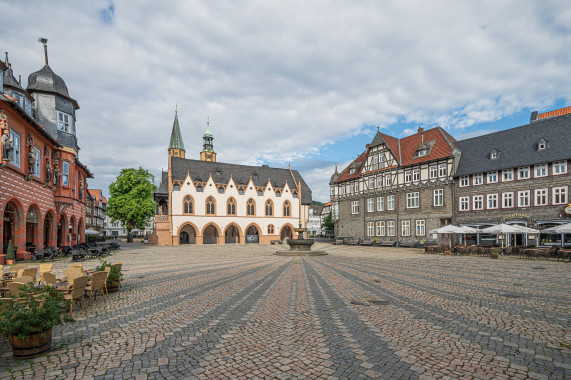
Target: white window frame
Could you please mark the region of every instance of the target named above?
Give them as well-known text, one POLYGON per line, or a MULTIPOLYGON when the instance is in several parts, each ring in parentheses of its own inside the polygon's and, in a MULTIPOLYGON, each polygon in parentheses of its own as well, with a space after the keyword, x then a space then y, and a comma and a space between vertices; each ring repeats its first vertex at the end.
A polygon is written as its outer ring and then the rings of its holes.
POLYGON ((377 221, 376 224, 376 235, 379 236, 385 236, 385 222, 383 221, 377 221))
POLYGON ((419 220, 416 220, 416 227, 415 232, 416 230, 416 236, 425 236, 426 232, 425 227, 425 220, 423 219, 419 220))
POLYGON ((518 207, 522 208, 526 207, 530 207, 530 190, 524 190, 522 191, 518 191, 518 207), (522 203, 522 200, 526 200, 526 204, 522 203), (523 198, 522 196, 523 194, 523 198))
POLYGON ((388 195, 387 198, 387 210, 394 210, 395 208, 395 195, 388 195))
POLYGON ((568 203, 568 189, 567 185, 562 187, 553 187, 552 190, 552 205, 563 205, 568 203))
POLYGON ((368 198, 367 201, 367 210, 369 213, 374 212, 375 209, 374 198, 368 198))
POLYGON ((498 183, 498 172, 496 171, 492 171, 494 172, 488 172, 487 175, 487 183, 490 184, 494 183, 498 183))
POLYGON ((548 175, 548 166, 545 162, 545 164, 538 164, 534 166, 534 178, 538 178, 545 177, 548 175))
POLYGON ((459 211, 469 211, 470 207, 469 206, 469 201, 470 197, 466 196, 467 197, 459 197, 459 211))
POLYGON ((487 194, 486 201, 486 209, 490 209, 490 210, 494 209, 498 209, 499 207, 498 197, 498 193, 494 193, 492 194, 487 194))
POLYGON ((522 167, 519 167, 518 170, 518 180, 526 180, 531 178, 531 175, 530 170, 531 172, 530 166, 526 166, 522 167))
POLYGON ((473 184, 474 186, 483 185, 484 181, 483 180, 483 173, 473 174, 473 184))
POLYGON ((386 174, 385 177, 385 186, 391 186, 391 174, 386 174))
POLYGON ((433 206, 437 207, 444 206, 444 189, 435 189, 433 192, 433 206))
POLYGON ((368 182, 369 188, 370 190, 374 189, 374 177, 370 177, 368 182))
POLYGON ((382 176, 379 175, 377 178, 377 185, 376 183, 377 187, 378 188, 382 188, 383 183, 382 178, 383 180, 382 176))
POLYGON ((354 192, 357 193, 359 192, 359 182, 358 180, 354 182, 354 192))
POLYGON ((360 202, 357 200, 351 202, 351 213, 354 215, 359 214, 360 210, 358 209, 360 208, 359 205, 360 202))
POLYGON ((420 169, 413 169, 413 174, 412 172, 413 176, 413 182, 417 182, 420 181, 420 169))
POLYGON ((460 180, 459 185, 459 187, 468 187, 469 185, 469 176, 467 175, 465 176, 461 176, 459 180, 460 180))
POLYGON ((396 236, 395 223, 395 221, 387 221, 387 236, 396 236))
POLYGON ((377 211, 384 211, 384 197, 377 197, 377 211))
POLYGON ((438 175, 440 177, 446 177, 448 172, 447 169, 447 164, 443 163, 445 164, 439 164, 438 175))
POLYGON ((484 196, 482 195, 474 195, 472 198, 472 209, 475 210, 484 210, 484 196))
POLYGON ((71 134, 75 134, 74 121, 73 116, 67 113, 58 110, 57 113, 57 120, 58 130, 61 131, 71 134))
POLYGON ((11 129, 10 130, 10 139, 12 139, 12 145, 11 143, 12 151, 12 159, 10 162, 13 166, 20 167, 21 165, 21 144, 20 135, 15 131, 11 129))
POLYGON ((405 183, 411 183, 412 181, 412 171, 410 170, 406 171, 405 171, 404 175, 405 181, 405 183))
POLYGON ((514 204, 514 192, 504 192, 506 193, 502 193, 502 208, 505 209, 510 209, 515 207, 514 204))
POLYGON ((63 161, 62 168, 62 185, 67 186, 69 186, 69 162, 65 161, 63 161))
POLYGON ((407 209, 414 208, 419 208, 420 203, 420 199, 419 192, 412 192, 406 194, 406 207, 407 209))
POLYGON ((368 222, 367 229, 367 235, 370 237, 375 236, 375 223, 373 222, 368 222))
POLYGON ((547 206, 549 205, 548 200, 549 196, 549 192, 547 188, 544 188, 540 189, 535 189, 534 194, 534 206, 547 206), (538 202, 538 200, 543 200, 546 202, 538 202))
POLYGON ((431 165, 429 169, 429 175, 430 179, 434 179, 437 178, 438 174, 438 170, 437 165, 431 165))
POLYGON ((502 172, 502 182, 509 182, 514 180, 514 174, 513 169, 504 169, 502 172))
POLYGON ((552 167, 552 174, 554 175, 558 175, 567 174, 567 161, 565 160, 563 161, 561 161, 553 162, 552 167))
POLYGON ((411 236, 410 224, 410 220, 405 220, 401 221, 401 236, 411 236))

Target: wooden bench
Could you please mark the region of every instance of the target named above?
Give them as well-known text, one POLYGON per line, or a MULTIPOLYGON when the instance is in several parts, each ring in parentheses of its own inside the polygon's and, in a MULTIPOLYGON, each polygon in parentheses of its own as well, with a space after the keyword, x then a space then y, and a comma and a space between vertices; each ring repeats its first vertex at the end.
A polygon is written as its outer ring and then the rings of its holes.
POLYGON ((398 243, 399 248, 400 247, 409 248, 414 248, 415 243, 411 241, 402 241, 398 243))
POLYGON ((348 243, 348 245, 358 245, 359 241, 358 243, 358 240, 349 240, 348 243))
POLYGON ((334 244, 337 245, 342 245, 344 244, 344 240, 343 238, 339 238, 335 240, 334 244))
POLYGON ((370 240, 363 240, 361 243, 362 246, 370 246, 372 245, 372 241, 370 240))
POLYGON ((392 247, 394 244, 394 242, 389 240, 383 240, 379 241, 379 246, 385 246, 392 247))

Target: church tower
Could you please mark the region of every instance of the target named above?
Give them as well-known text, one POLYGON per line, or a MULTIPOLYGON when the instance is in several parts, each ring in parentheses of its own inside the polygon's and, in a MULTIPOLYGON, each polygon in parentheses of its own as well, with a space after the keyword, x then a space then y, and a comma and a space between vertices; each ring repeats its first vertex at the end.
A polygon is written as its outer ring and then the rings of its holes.
MULTIPOLYGON (((183 141, 179 125, 178 118, 178 112, 179 111, 175 110, 175 116, 169 145, 168 149, 169 157, 174 157, 185 158, 185 150, 183 141)), ((171 159, 169 158, 169 163, 171 159)))
POLYGON ((216 162, 216 154, 213 149, 213 137, 212 133, 209 128, 209 119, 207 122, 207 129, 203 136, 203 149, 200 154, 201 161, 216 162))

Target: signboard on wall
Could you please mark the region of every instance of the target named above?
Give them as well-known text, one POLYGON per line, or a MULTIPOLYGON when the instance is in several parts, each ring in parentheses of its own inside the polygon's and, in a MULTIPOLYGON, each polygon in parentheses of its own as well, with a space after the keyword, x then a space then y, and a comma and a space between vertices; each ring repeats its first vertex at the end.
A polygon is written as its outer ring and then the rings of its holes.
POLYGON ((259 235, 246 235, 246 243, 259 243, 259 235))

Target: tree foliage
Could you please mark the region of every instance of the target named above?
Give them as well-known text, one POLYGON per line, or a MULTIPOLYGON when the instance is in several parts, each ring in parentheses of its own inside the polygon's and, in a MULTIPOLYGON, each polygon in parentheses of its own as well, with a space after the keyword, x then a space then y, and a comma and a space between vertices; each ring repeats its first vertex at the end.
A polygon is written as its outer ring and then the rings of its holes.
POLYGON ((153 197, 156 187, 154 184, 154 176, 144 169, 140 167, 139 169, 127 168, 129 169, 122 169, 120 174, 115 181, 109 187, 110 197, 106 208, 106 212, 112 220, 112 222, 119 221, 123 223, 128 231, 129 236, 131 236, 131 230, 135 228, 143 230, 147 222, 155 214, 155 203, 153 197))
POLYGON ((327 216, 326 216, 324 220, 323 225, 326 231, 331 232, 334 230, 334 224, 332 220, 332 213, 331 210, 327 216))

